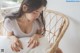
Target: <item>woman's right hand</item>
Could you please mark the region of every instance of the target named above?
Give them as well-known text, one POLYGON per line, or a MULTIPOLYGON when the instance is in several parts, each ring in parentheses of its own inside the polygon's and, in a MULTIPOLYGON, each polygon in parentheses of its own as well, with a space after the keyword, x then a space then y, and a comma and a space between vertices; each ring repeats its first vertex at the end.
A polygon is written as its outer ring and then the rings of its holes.
POLYGON ((22 49, 23 49, 21 41, 17 38, 13 38, 13 40, 11 44, 11 49, 16 52, 19 52, 21 48, 22 49))

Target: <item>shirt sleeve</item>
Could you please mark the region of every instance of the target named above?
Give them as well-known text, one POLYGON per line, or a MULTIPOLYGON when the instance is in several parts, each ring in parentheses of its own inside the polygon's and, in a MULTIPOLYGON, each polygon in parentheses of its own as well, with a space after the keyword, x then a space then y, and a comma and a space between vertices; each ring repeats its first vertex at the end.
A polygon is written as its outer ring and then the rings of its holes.
POLYGON ((7 32, 12 32, 13 28, 13 25, 12 20, 11 20, 8 18, 7 17, 4 21, 4 27, 7 32))

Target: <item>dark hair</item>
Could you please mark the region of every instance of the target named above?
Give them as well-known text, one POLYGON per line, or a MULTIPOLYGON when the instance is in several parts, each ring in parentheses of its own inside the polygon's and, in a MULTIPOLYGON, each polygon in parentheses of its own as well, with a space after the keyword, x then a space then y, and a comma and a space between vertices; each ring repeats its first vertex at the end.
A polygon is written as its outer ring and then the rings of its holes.
MULTIPOLYGON (((26 12, 27 13, 31 13, 33 11, 38 9, 43 6, 46 7, 47 1, 45 0, 23 0, 20 7, 18 11, 14 13, 12 13, 12 15, 7 16, 4 18, 9 18, 13 20, 13 19, 17 19, 21 17, 25 12, 23 10, 23 5, 26 5, 28 8, 26 12)), ((39 15, 42 17, 40 17, 44 26, 44 31, 45 29, 45 21, 43 16, 43 12, 39 15)), ((36 20, 41 24, 41 21, 40 23, 39 19, 36 20)))

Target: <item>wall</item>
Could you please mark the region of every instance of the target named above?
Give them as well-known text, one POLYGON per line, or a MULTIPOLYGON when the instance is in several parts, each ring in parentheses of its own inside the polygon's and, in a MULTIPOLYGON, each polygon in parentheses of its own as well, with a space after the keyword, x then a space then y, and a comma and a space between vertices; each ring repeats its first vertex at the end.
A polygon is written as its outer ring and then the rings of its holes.
POLYGON ((63 53, 80 53, 80 18, 79 20, 80 16, 80 2, 66 2, 66 0, 48 0, 48 6, 47 4, 48 9, 50 9, 61 12, 62 13, 63 13, 69 17, 70 24, 69 27, 64 36, 60 43, 59 47, 63 50, 63 53))

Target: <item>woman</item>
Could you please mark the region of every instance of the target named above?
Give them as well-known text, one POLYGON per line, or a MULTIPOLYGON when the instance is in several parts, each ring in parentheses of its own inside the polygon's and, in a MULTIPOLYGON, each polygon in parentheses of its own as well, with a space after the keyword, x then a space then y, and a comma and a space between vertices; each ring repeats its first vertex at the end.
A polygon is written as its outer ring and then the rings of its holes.
POLYGON ((45 22, 43 16, 43 10, 46 6, 47 2, 46 0, 23 0, 23 1, 20 8, 17 12, 10 14, 12 15, 7 15, 5 18, 4 25, 7 31, 7 34, 10 39, 14 41, 13 42, 11 45, 11 49, 14 51, 19 52, 21 48, 22 50, 23 48, 21 41, 20 42, 19 38, 26 37, 30 37, 30 39, 28 43, 28 46, 26 47, 29 47, 33 49, 34 48, 38 47, 39 45, 39 39, 42 37, 44 37, 45 29, 45 22))

